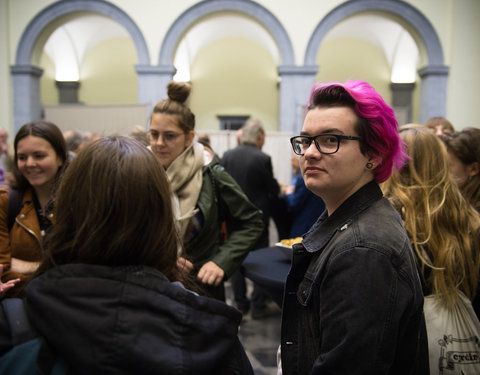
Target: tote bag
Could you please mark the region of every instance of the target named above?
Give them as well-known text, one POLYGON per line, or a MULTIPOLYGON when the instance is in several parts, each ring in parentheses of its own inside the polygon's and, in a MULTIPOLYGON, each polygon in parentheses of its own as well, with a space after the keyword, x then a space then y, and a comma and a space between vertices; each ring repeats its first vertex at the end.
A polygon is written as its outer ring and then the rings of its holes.
POLYGON ((448 308, 438 296, 434 295, 425 296, 424 307, 424 312, 428 337, 430 372, 431 375, 448 375, 452 374, 465 375, 476 375, 480 374, 480 323, 473 309, 471 302, 463 293, 459 291, 456 304, 451 308, 448 308))

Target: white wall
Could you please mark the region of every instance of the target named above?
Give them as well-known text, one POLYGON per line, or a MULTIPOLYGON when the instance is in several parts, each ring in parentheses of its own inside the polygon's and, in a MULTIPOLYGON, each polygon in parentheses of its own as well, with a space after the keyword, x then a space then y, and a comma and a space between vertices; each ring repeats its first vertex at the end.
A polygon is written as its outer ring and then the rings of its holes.
MULTIPOLYGON (((293 152, 289 140, 292 135, 289 133, 267 131, 265 142, 262 151, 269 155, 272 159, 272 164, 274 175, 278 182, 287 185, 291 182, 291 157, 293 152)), ((237 146, 236 136, 236 131, 202 131, 201 134, 209 134, 211 145, 214 151, 220 158, 223 156, 224 152, 237 146)))
POLYGON ((134 105, 88 106, 78 105, 71 105, 49 106, 45 106, 45 119, 54 123, 62 130, 72 129, 82 132, 92 132, 107 136, 115 134, 122 135, 127 135, 133 131, 135 125, 140 125, 146 128, 148 116, 146 105, 138 104, 134 105))

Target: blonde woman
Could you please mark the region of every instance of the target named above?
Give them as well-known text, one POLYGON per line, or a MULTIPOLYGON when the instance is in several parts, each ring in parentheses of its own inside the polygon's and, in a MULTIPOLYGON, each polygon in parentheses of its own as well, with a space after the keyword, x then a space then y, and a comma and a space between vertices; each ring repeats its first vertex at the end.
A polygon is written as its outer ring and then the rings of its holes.
POLYGON ((414 249, 424 288, 424 295, 437 294, 450 307, 455 303, 458 289, 464 293, 473 303, 476 314, 480 317, 480 309, 476 300, 478 292, 479 274, 479 251, 480 216, 464 198, 453 178, 449 166, 449 161, 446 148, 440 139, 423 125, 409 124, 399 128, 400 135, 406 144, 407 152, 410 157, 408 164, 399 171, 394 172, 390 178, 382 186, 385 195, 389 198, 400 213, 414 249))

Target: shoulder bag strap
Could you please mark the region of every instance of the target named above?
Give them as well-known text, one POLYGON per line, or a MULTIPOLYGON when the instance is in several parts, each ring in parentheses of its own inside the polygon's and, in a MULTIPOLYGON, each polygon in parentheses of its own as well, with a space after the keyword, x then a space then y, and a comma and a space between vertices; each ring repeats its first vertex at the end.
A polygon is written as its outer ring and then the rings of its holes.
POLYGON ((7 212, 8 226, 9 232, 13 226, 16 217, 20 211, 21 209, 22 202, 22 198, 21 193, 17 190, 13 189, 9 189, 8 194, 8 208, 7 212))

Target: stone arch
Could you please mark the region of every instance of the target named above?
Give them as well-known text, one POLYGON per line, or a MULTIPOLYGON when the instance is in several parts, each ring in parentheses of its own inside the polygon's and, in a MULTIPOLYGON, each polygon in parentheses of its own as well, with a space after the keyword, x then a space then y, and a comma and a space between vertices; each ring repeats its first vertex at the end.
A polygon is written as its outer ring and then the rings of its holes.
POLYGON ((279 49, 282 64, 287 65, 294 64, 294 57, 293 48, 287 33, 283 27, 277 19, 272 13, 262 6, 249 0, 223 0, 217 1, 207 0, 197 3, 188 9, 177 18, 168 31, 162 44, 159 55, 159 65, 167 65, 172 63, 176 46, 184 33, 194 23, 205 16, 216 12, 225 11, 232 11, 248 15, 264 26, 271 34, 279 49))
MULTIPOLYGON (((158 69, 163 72, 163 76, 158 78, 156 87, 160 87, 164 90, 153 94, 157 97, 161 97, 165 96, 164 88, 172 77, 175 71, 173 64, 175 50, 180 40, 187 29, 200 19, 207 15, 222 11, 231 11, 247 15, 255 20, 269 31, 273 38, 279 50, 281 64, 278 68, 278 72, 280 76, 291 70, 297 71, 299 67, 295 67, 293 46, 285 29, 275 16, 268 10, 262 6, 250 0, 206 0, 198 3, 189 8, 177 18, 168 31, 161 46, 158 61, 158 69)), ((280 122, 280 130, 287 129, 286 123, 291 121, 295 111, 291 110, 292 104, 288 100, 288 88, 284 85, 280 85, 280 112, 279 116, 280 122)))
POLYGON ((428 64, 417 71, 422 81, 421 90, 420 122, 424 122, 432 116, 444 116, 446 109, 446 93, 449 68, 444 65, 444 59, 443 50, 438 36, 433 27, 426 17, 414 7, 404 2, 398 1, 370 0, 354 0, 343 3, 331 11, 316 27, 308 43, 304 60, 305 65, 315 65, 317 51, 328 31, 345 18, 360 12, 371 11, 380 11, 391 14, 416 33, 416 40, 420 40, 424 47, 428 64))
POLYGON ((140 66, 149 65, 150 59, 148 49, 144 37, 136 24, 126 13, 116 6, 105 1, 87 0, 80 0, 76 1, 59 1, 47 7, 37 14, 24 30, 18 46, 15 64, 11 68, 14 98, 13 97, 14 111, 14 131, 17 132, 21 125, 27 122, 41 118, 40 83, 39 81, 43 71, 32 64, 32 58, 40 36, 55 20, 75 12, 84 11, 95 12, 110 18, 123 26, 131 36, 136 49, 140 66))

